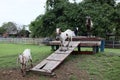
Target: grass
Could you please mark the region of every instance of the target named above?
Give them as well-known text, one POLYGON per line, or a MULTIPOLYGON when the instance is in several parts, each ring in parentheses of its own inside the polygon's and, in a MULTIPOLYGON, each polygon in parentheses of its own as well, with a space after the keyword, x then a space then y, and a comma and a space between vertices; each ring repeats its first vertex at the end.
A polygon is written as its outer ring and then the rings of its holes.
POLYGON ((70 80, 78 80, 76 75, 71 75, 69 79, 70 80))
POLYGON ((120 57, 120 49, 105 49, 105 52, 104 53, 100 53, 93 55, 81 55, 81 57, 82 61, 85 61, 83 62, 81 62, 77 64, 80 69, 82 69, 87 70, 90 76, 90 80, 119 80, 120 76, 119 73, 120 75, 120 63, 119 65, 120 57))
MULTIPOLYGON (((87 71, 89 75, 89 79, 92 80, 119 80, 120 76, 120 49, 107 49, 107 47, 103 53, 99 53, 92 55, 70 55, 65 61, 65 62, 70 61, 78 61, 74 64, 72 65, 78 65, 76 66, 80 69, 78 70, 85 70, 87 71)), ((19 53, 22 53, 24 49, 28 48, 31 49, 33 60, 34 63, 38 63, 52 53, 51 50, 52 49, 48 46, 40 45, 39 46, 37 45, 32 45, 16 44, 10 44, 0 43, 0 68, 6 68, 4 69, 11 68, 15 68, 17 67, 16 63, 16 59, 17 59, 19 53)), ((70 80, 78 80, 77 76, 75 75, 71 75, 69 79, 70 80)), ((92 50, 89 48, 84 48, 81 50, 92 50)), ((46 80, 47 79, 43 76, 40 76, 44 79, 42 80, 46 80)))
POLYGON ((10 67, 14 68, 17 67, 17 63, 16 65, 18 54, 22 53, 24 50, 24 49, 28 48, 31 49, 32 56, 33 58, 33 62, 35 63, 39 62, 44 58, 48 56, 51 52, 50 47, 41 45, 42 46, 35 45, 31 45, 17 44, 4 44, 0 43, 0 68, 12 68, 10 67))

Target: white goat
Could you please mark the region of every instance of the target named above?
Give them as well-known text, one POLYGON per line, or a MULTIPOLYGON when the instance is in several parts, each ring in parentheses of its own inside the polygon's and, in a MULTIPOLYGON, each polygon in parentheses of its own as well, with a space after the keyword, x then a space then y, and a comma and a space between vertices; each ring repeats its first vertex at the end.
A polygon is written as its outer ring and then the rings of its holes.
POLYGON ((32 62, 32 57, 30 51, 30 49, 25 49, 23 53, 18 56, 18 60, 21 65, 21 71, 23 76, 27 75, 26 74, 26 71, 29 60, 31 63, 31 67, 33 67, 32 62))
MULTIPOLYGON (((65 46, 65 40, 68 39, 67 49, 68 51, 69 44, 71 40, 72 42, 72 37, 76 35, 75 34, 74 31, 73 31, 69 29, 68 28, 65 32, 61 32, 60 28, 58 28, 56 29, 57 37, 58 35, 61 42, 61 52, 63 50, 62 47, 63 46, 65 46)), ((71 45, 71 47, 72 47, 72 46, 71 45)))

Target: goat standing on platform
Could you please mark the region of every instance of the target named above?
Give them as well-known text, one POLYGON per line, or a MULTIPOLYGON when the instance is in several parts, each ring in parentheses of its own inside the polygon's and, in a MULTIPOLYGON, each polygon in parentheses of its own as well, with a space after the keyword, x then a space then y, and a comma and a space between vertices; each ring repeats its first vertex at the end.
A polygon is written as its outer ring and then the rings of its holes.
POLYGON ((87 35, 89 38, 92 34, 91 35, 91 30, 93 26, 93 24, 90 16, 87 16, 86 19, 86 24, 85 24, 87 28, 87 35))
POLYGON ((29 60, 31 63, 31 67, 33 67, 32 62, 32 57, 30 51, 30 49, 25 49, 23 53, 18 56, 18 60, 21 65, 21 71, 23 76, 27 75, 26 74, 26 71, 29 60))
MULTIPOLYGON (((65 32, 61 32, 61 29, 59 28, 56 29, 57 37, 58 35, 61 42, 61 52, 62 51, 66 51, 62 49, 63 46, 64 48, 65 44, 65 40, 68 39, 67 49, 68 51, 69 44, 71 40, 72 42, 72 37, 76 35, 75 34, 74 31, 73 31, 69 29, 68 28, 65 32)), ((71 46, 72 48, 72 45, 71 46)))

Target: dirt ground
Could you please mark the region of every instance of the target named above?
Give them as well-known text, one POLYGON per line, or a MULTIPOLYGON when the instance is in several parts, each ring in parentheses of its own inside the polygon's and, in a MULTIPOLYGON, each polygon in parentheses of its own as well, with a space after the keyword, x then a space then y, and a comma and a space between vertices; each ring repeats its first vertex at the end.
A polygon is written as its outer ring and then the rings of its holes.
POLYGON ((30 73, 26 73, 28 74, 24 77, 23 78, 19 69, 14 69, 0 70, 0 80, 89 80, 89 75, 86 70, 82 70, 78 69, 77 65, 75 65, 79 62, 79 58, 78 60, 73 61, 75 60, 68 60, 65 62, 64 62, 54 70, 54 73, 57 75, 53 76, 45 76, 36 74, 29 72, 30 73))

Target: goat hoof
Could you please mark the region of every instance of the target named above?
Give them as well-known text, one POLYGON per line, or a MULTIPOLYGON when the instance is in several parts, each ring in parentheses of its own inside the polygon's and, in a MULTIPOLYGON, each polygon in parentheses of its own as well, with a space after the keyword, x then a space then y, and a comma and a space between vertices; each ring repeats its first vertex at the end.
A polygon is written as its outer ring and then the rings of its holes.
POLYGON ((21 68, 21 73, 23 73, 23 70, 21 68))
POLYGON ((26 73, 22 72, 22 77, 25 77, 26 73))
POLYGON ((22 75, 22 77, 25 77, 25 75, 22 75))
POLYGON ((33 64, 31 64, 31 68, 33 68, 33 64))

